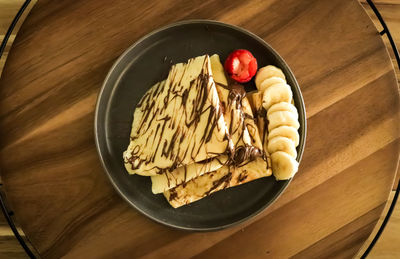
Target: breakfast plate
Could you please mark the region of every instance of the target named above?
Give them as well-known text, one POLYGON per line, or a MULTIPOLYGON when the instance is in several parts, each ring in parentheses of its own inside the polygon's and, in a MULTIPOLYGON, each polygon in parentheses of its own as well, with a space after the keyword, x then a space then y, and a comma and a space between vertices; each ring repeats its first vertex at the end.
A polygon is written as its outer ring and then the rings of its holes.
MULTIPOLYGON (((239 27, 214 21, 204 20, 190 20, 169 25, 144 36, 122 54, 115 63, 108 74, 99 95, 95 115, 95 139, 101 162, 113 186, 126 201, 143 214, 160 223, 180 229, 206 231, 222 229, 244 221, 260 212, 276 200, 288 185, 301 159, 305 144, 306 128, 305 108, 299 85, 289 67, 276 51, 259 37, 239 27), (185 169, 185 179, 174 186, 155 191, 158 176, 179 167, 174 160, 161 153, 151 162, 132 154, 136 147, 145 156, 150 157, 152 146, 155 154, 170 142, 176 142, 175 135, 166 131, 150 139, 151 132, 159 130, 149 125, 158 119, 146 122, 150 133, 139 131, 144 128, 137 124, 138 118, 159 112, 161 116, 180 120, 182 110, 171 110, 169 106, 169 115, 151 107, 167 105, 154 92, 160 93, 164 89, 176 85, 171 76, 172 72, 189 70, 198 76, 208 75, 207 80, 195 86, 200 88, 205 84, 221 98, 223 90, 217 92, 218 80, 214 66, 222 66, 218 60, 230 60, 232 53, 241 53, 246 49, 256 60, 259 69, 256 78, 243 80, 230 76, 240 83, 247 93, 250 105, 255 106, 251 96, 263 89, 262 93, 269 92, 259 103, 268 108, 269 130, 272 135, 275 127, 284 125, 274 125, 275 119, 286 116, 293 121, 299 137, 295 145, 285 137, 278 137, 271 141, 267 149, 272 152, 272 160, 293 159, 296 168, 289 177, 277 175, 266 177, 271 169, 270 161, 262 171, 265 175, 245 184, 234 183, 230 186, 226 183, 223 191, 212 193, 211 188, 196 198, 184 198, 180 201, 173 201, 174 197, 184 192, 188 195, 189 186, 198 186, 199 181, 208 182, 207 175, 213 179, 219 174, 230 171, 231 164, 223 162, 213 171, 193 175, 194 180, 186 179, 187 174, 185 169), (278 88, 273 81, 283 80, 275 77, 268 81, 272 86, 265 88, 267 75, 271 69, 280 73, 284 81, 278 88), (283 91, 283 85, 286 92, 285 103, 277 103, 283 95, 276 99, 277 91, 283 91), (285 144, 294 146, 286 153, 279 150, 285 144), (187 65, 198 62, 196 69, 187 65), (147 98, 147 106, 142 106, 150 92, 151 97, 147 98)), ((196 146, 187 139, 203 125, 199 124, 192 128, 188 127, 185 134, 181 134, 180 142, 193 149, 221 150, 217 157, 223 157, 230 142, 224 146, 217 141, 210 141, 208 145, 196 146)), ((214 158, 203 152, 191 157, 181 151, 180 166, 190 166, 195 162, 209 161, 214 158)), ((218 132, 212 132, 216 137, 233 134, 223 131, 224 119, 221 112, 214 120, 218 132)), ((210 103, 214 110, 219 110, 218 97, 210 103)), ((181 107, 190 111, 191 103, 196 103, 194 99, 181 107)), ((188 80, 186 88, 191 87, 193 82, 188 80)))

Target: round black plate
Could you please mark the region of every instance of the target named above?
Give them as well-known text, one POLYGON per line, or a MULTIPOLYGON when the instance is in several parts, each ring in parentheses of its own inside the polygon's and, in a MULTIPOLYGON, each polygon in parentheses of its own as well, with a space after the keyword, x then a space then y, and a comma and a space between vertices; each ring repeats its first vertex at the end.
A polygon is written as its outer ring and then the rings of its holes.
MULTIPOLYGON (((111 69, 99 94, 96 110, 95 121, 95 133, 96 143, 101 161, 113 185, 123 198, 139 211, 156 221, 169 226, 183 229, 204 231, 222 229, 243 221, 263 210, 275 200, 287 186, 290 181, 275 181, 274 177, 261 179, 216 193, 197 202, 175 209, 170 206, 162 194, 156 195, 152 194, 150 178, 136 175, 129 175, 124 167, 122 154, 128 145, 133 113, 136 105, 144 94, 153 84, 166 78, 171 65, 180 62, 185 62, 190 58, 201 55, 218 53, 223 61, 230 52, 236 49, 248 49, 257 59, 259 67, 271 64, 281 68, 284 72, 293 91, 295 104, 299 111, 300 129, 300 142, 297 159, 300 161, 304 149, 306 128, 305 111, 304 104, 297 81, 287 65, 283 60, 270 46, 257 36, 243 29, 227 24, 214 21, 200 20, 192 20, 177 23, 167 26, 149 34, 141 39, 124 52, 111 69)), ((248 90, 255 90, 254 83, 250 82, 246 86, 248 90)))

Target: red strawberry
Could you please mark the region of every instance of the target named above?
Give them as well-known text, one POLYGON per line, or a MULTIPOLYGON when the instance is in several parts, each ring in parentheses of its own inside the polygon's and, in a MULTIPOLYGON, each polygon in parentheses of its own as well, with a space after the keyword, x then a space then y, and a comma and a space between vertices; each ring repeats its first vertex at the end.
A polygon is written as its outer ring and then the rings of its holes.
POLYGON ((256 74, 257 70, 257 61, 255 57, 247 50, 242 49, 238 49, 229 54, 229 55, 225 62, 224 67, 228 74, 231 78, 238 82, 243 83, 250 81, 252 77, 256 74))

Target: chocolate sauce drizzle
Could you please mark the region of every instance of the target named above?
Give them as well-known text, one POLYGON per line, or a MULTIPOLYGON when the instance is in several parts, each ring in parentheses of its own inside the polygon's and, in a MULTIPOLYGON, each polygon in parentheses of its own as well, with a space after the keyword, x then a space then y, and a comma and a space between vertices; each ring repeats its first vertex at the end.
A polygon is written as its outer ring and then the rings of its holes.
MULTIPOLYGON (((240 135, 238 137, 233 149, 227 149, 226 154, 228 155, 229 159, 221 165, 229 167, 229 173, 214 181, 211 187, 204 195, 205 197, 218 188, 224 189, 229 187, 232 177, 231 169, 244 166, 253 161, 258 157, 262 157, 266 161, 266 157, 263 151, 256 147, 248 144, 239 143, 243 137, 244 129, 250 126, 254 127, 255 123, 255 117, 244 112, 240 112, 239 125, 233 118, 234 116, 233 111, 235 109, 243 111, 242 106, 242 101, 246 94, 242 86, 233 85, 229 92, 228 99, 228 103, 221 102, 221 107, 226 110, 230 110, 232 112, 230 122, 227 126, 231 137, 239 131, 240 135), (245 119, 249 119, 253 120, 254 124, 245 123, 245 119), (234 109, 230 108, 234 105, 234 109)), ((169 190, 170 195, 169 200, 171 201, 179 197, 176 189, 181 185, 179 185, 169 190)), ((237 180, 239 183, 245 181, 248 176, 244 170, 239 176, 237 180)), ((254 137, 250 134, 252 143, 255 143, 254 137)), ((186 183, 186 177, 185 182, 182 186, 185 187, 186 183)), ((212 179, 212 173, 208 175, 212 179)), ((204 161, 204 163, 208 162, 209 161, 204 161)))
MULTIPOLYGON (((209 195, 212 191, 218 188, 219 186, 223 185, 225 185, 221 188, 224 189, 229 186, 228 185, 232 178, 232 172, 229 171, 226 175, 222 176, 221 178, 214 181, 213 182, 212 186, 205 194, 205 196, 209 195)), ((176 194, 176 190, 174 190, 175 192, 176 194)), ((174 199, 169 199, 172 200, 174 199)), ((176 195, 177 197, 177 194, 176 195)))
MULTIPOLYGON (((159 174, 164 173, 166 170, 171 171, 180 166, 196 161, 196 157, 203 148, 205 144, 210 142, 216 130, 220 130, 218 124, 223 110, 218 106, 214 106, 208 101, 212 94, 209 90, 210 76, 208 72, 209 63, 209 58, 204 58, 201 74, 190 81, 190 87, 185 89, 181 86, 182 80, 188 67, 193 60, 189 60, 185 70, 178 79, 177 69, 172 68, 167 80, 157 84, 144 95, 137 106, 138 113, 135 110, 135 120, 138 120, 137 127, 132 129, 131 140, 133 141, 146 136, 145 145, 138 143, 133 147, 130 158, 125 161, 131 165, 132 170, 140 168, 143 164, 147 165, 154 162, 156 157, 163 157, 168 161, 167 166, 162 168, 155 166, 149 169, 149 165, 145 170, 156 169, 159 174), (197 143, 193 143, 189 148, 183 150, 181 144, 188 136, 188 132, 194 131, 198 127, 203 114, 207 114, 207 122, 201 137, 197 143), (173 105, 173 110, 184 113, 173 117, 162 114, 168 107, 170 110, 173 105), (167 129, 175 131, 170 139, 163 139, 162 137, 167 129), (144 149, 148 149, 154 147, 153 152, 143 152, 144 149), (149 132, 149 129, 155 130, 155 132, 149 132), (161 102, 156 102, 156 100, 164 100, 161 102), (188 109, 189 105, 193 109, 188 109)), ((228 149, 230 149, 229 141, 229 137, 224 137, 223 141, 228 149)), ((222 153, 214 154, 210 152, 209 157, 219 155, 222 153)), ((196 138, 192 134, 191 138, 196 138)))

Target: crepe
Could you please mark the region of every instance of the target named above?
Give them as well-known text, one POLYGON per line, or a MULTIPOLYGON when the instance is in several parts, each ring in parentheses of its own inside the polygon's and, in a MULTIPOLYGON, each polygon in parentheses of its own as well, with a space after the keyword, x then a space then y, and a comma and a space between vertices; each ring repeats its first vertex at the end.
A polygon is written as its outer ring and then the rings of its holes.
POLYGON ((255 120, 258 128, 259 135, 263 144, 264 150, 269 157, 269 155, 267 152, 267 146, 268 140, 267 142, 268 128, 268 121, 266 116, 267 112, 265 108, 263 107, 262 103, 263 93, 261 92, 253 92, 248 94, 248 98, 250 106, 254 115, 255 120))
POLYGON ((155 194, 164 192, 178 185, 189 181, 196 177, 208 172, 214 171, 220 168, 224 165, 234 163, 238 166, 245 163, 249 162, 251 155, 261 155, 262 149, 262 145, 252 116, 250 104, 245 97, 245 91, 242 86, 236 85, 228 89, 227 84, 227 80, 225 76, 223 68, 218 55, 214 55, 210 57, 213 76, 215 81, 221 108, 233 147, 227 154, 213 158, 177 168, 171 171, 167 171, 160 175, 152 176, 152 192, 155 194), (251 130, 252 134, 249 133, 248 126, 251 130))
POLYGON ((155 194, 162 193, 168 190, 193 179, 208 172, 214 171, 220 168, 225 164, 227 164, 228 159, 228 155, 222 155, 220 156, 199 162, 193 163, 189 165, 176 168, 176 169, 170 172, 168 171, 158 175, 151 177, 152 185, 152 192, 155 194))
MULTIPOLYGON (((244 96, 241 97, 240 105, 242 114, 238 116, 243 118, 242 124, 248 135, 248 138, 239 138, 238 142, 235 142, 235 138, 231 138, 238 147, 235 151, 235 157, 240 160, 234 163, 223 166, 215 171, 206 173, 176 187, 164 192, 164 195, 169 203, 175 208, 188 204, 201 199, 217 191, 236 186, 250 181, 269 176, 272 174, 270 157, 267 151, 263 149, 263 143, 259 134, 259 129, 256 124, 256 120, 253 116, 252 108, 248 99, 244 96), (259 149, 260 153, 253 154, 249 150, 259 149), (246 139, 246 143, 242 142, 246 139)), ((262 130, 266 125, 260 124, 262 130)), ((234 115, 233 120, 239 117, 234 115)), ((228 123, 228 131, 231 129, 228 123)), ((261 121, 265 124, 265 119, 261 121)))
POLYGON ((217 85, 217 91, 219 96, 224 117, 228 130, 230 138, 233 144, 233 149, 229 151, 226 155, 223 155, 203 161, 198 162, 185 166, 177 168, 172 171, 167 171, 160 175, 152 176, 152 192, 156 194, 161 193, 178 185, 186 182, 205 173, 214 171, 226 164, 234 164, 237 166, 248 163, 252 156, 262 156, 262 147, 260 138, 258 132, 251 114, 244 113, 244 110, 252 112, 247 100, 244 101, 244 89, 237 87, 230 90, 217 85), (248 130, 247 125, 251 128, 253 135, 252 137, 248 130), (242 107, 244 103, 246 107, 242 107))
POLYGON ((180 185, 164 193, 164 195, 172 207, 176 208, 199 200, 217 191, 236 186, 264 177, 271 176, 271 169, 266 170, 266 162, 260 156, 254 160, 240 167, 232 166, 224 166, 217 170, 198 177, 188 182, 184 185, 180 185))
POLYGON ((142 98, 135 110, 130 143, 123 156, 126 169, 131 174, 138 174, 148 176, 155 175, 197 162, 202 161, 225 154, 228 149, 232 147, 223 115, 220 108, 220 102, 213 78, 209 56, 205 55, 189 60, 186 64, 180 63, 172 66, 167 79, 154 85, 142 98))

